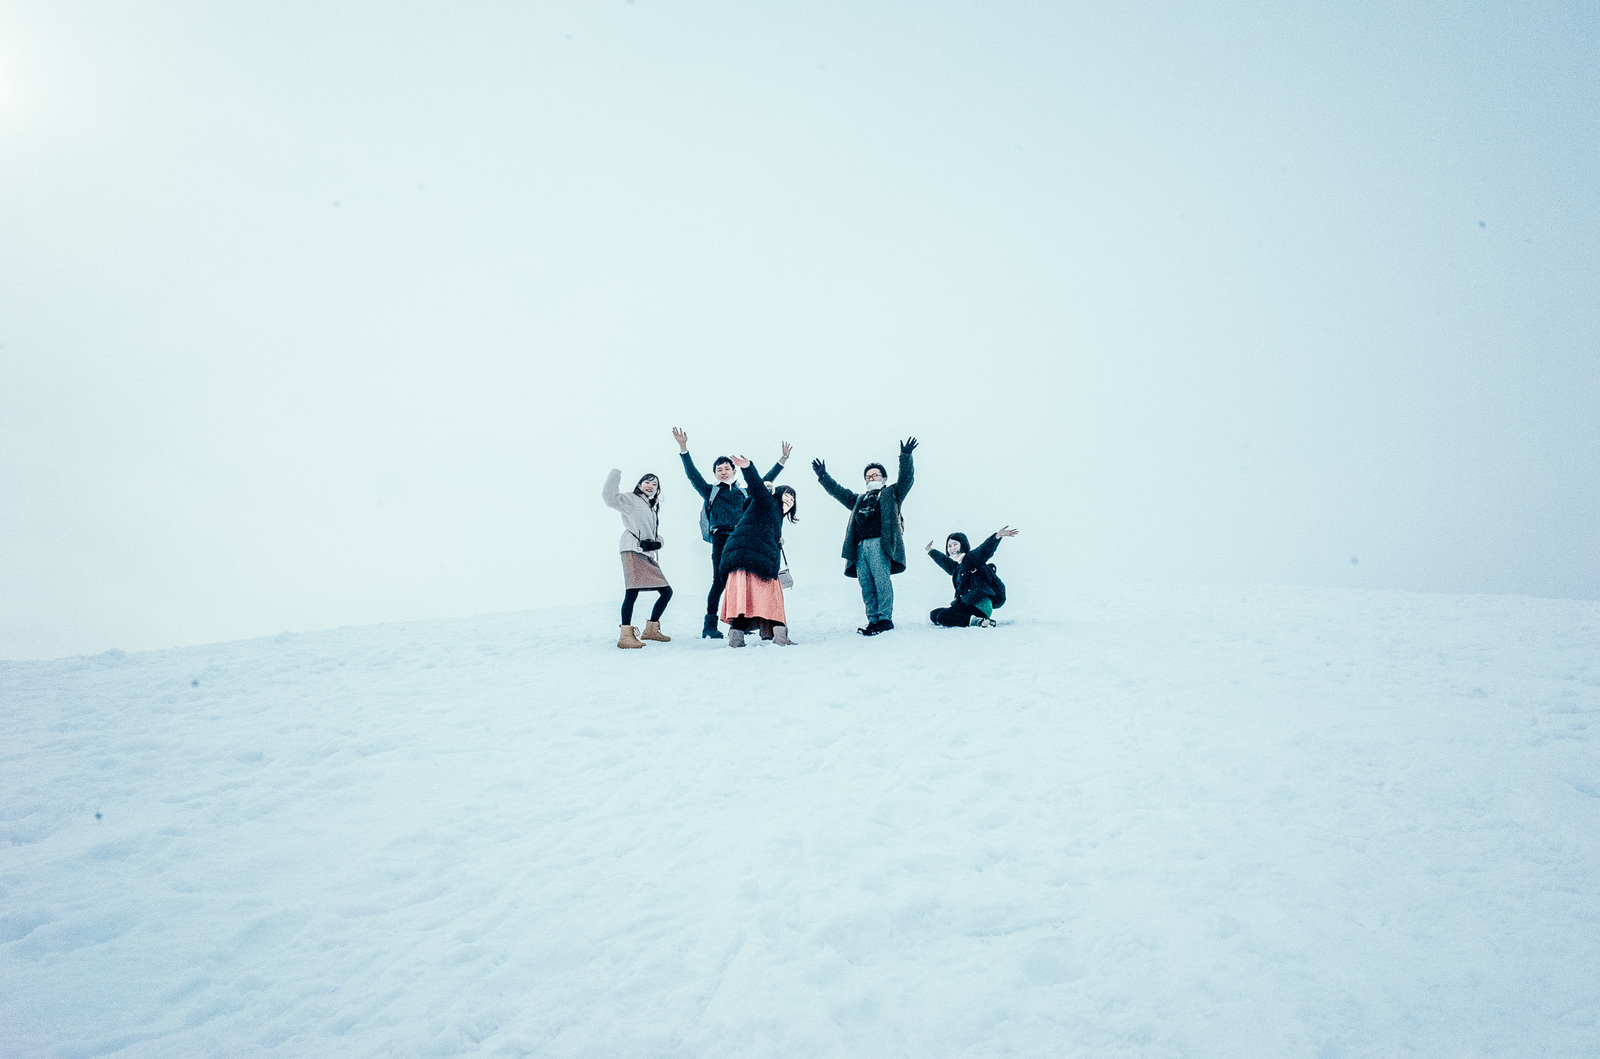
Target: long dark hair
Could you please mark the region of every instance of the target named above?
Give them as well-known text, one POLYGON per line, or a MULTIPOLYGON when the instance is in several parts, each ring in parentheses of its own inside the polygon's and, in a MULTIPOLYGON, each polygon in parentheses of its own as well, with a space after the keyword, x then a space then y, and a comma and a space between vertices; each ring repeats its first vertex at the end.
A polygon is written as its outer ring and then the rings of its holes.
POLYGON ((773 496, 780 512, 780 519, 786 517, 793 523, 798 521, 798 497, 796 492, 790 485, 779 485, 773 489, 773 496), (782 498, 785 493, 795 498, 794 504, 787 513, 783 513, 782 498))
POLYGON ((661 485, 658 475, 647 473, 640 478, 633 491, 634 495, 641 496, 653 509, 658 506, 661 493, 661 485), (646 496, 641 490, 641 486, 647 480, 656 481, 656 489, 654 495, 646 496))

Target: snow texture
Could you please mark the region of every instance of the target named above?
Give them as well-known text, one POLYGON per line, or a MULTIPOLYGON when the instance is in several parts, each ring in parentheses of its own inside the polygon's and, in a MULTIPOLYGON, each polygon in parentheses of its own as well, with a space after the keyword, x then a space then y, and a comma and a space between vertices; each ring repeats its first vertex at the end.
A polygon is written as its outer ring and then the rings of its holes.
POLYGON ((795 647, 730 648, 699 639, 691 590, 666 615, 674 643, 618 652, 611 608, 355 628, 201 647, 0 665, 0 1055, 967 1056, 1591 1056, 1600 1054, 1600 603, 1277 588, 1150 588, 1065 599, 1049 613, 1008 606, 1000 629, 935 630, 901 604, 900 629, 871 640, 854 635, 861 611, 843 578, 790 593, 795 647))

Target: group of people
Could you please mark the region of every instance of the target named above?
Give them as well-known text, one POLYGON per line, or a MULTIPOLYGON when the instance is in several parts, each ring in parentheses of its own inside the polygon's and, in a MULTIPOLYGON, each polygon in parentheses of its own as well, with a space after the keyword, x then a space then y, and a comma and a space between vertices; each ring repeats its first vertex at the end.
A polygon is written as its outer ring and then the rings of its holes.
MULTIPOLYGON (((713 462, 713 481, 708 482, 692 462, 686 432, 676 427, 672 431, 687 478, 702 499, 701 534, 711 546, 712 575, 701 637, 723 639, 719 625, 728 625, 728 645, 743 648, 747 632, 779 645, 791 645, 782 590, 792 584, 783 547, 783 523, 798 521, 797 494, 791 486, 774 484, 791 456, 792 446, 783 441, 780 458, 763 477, 746 456, 720 456, 713 462)), ((885 466, 874 462, 864 467, 862 491, 851 491, 831 477, 822 458, 811 464, 822 488, 851 512, 844 538, 845 575, 859 581, 868 622, 857 631, 871 637, 893 629, 894 590, 891 577, 907 569, 901 506, 914 481, 914 436, 901 443, 896 481, 889 483, 885 466)), ((659 563, 661 482, 654 473, 642 476, 630 494, 620 493, 621 471, 613 468, 603 487, 602 500, 620 513, 624 529, 619 544, 625 586, 618 647, 638 649, 647 641, 671 642, 659 624, 673 593, 659 563), (658 593, 642 632, 632 622, 640 592, 658 593)), ((1005 525, 973 549, 965 533, 950 533, 941 552, 930 540, 925 551, 952 579, 956 595, 951 604, 931 611, 929 620, 944 627, 994 626, 993 610, 1005 603, 1005 590, 991 560, 1002 538, 1016 535, 1017 530, 1005 525)))

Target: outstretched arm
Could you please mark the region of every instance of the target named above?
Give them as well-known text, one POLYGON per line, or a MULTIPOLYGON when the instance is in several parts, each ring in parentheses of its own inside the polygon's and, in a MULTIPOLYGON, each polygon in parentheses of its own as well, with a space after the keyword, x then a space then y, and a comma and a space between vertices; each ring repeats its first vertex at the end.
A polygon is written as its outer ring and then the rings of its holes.
POLYGON ((820 484, 827 493, 847 508, 853 509, 859 499, 858 495, 842 486, 827 473, 824 462, 820 458, 812 461, 812 467, 818 478, 820 484))
POLYGON ((620 510, 622 503, 620 493, 620 469, 612 469, 606 477, 602 490, 602 501, 611 507, 620 510))
POLYGON ((693 464, 691 456, 686 449, 679 454, 686 474, 691 484, 703 499, 707 499, 711 491, 711 487, 693 464))
POLYGON ((912 453, 919 443, 914 436, 901 443, 899 459, 897 480, 894 486, 897 498, 902 501, 911 488, 914 481, 914 471, 912 453))
POLYGON ((1017 535, 1018 530, 1004 526, 974 549, 972 554, 975 561, 980 564, 988 562, 995 552, 1002 538, 1017 535))
POLYGON ((927 552, 930 558, 948 574, 954 576, 958 569, 958 565, 948 555, 934 549, 930 543, 927 552))
POLYGON ((751 507, 765 509, 771 507, 775 502, 763 479, 757 473, 754 465, 742 457, 735 457, 735 462, 742 473, 746 483, 747 493, 751 507))
POLYGON ((792 450, 792 445, 786 441, 782 443, 782 454, 778 462, 774 464, 770 471, 764 476, 762 480, 768 482, 774 481, 786 464, 792 450))

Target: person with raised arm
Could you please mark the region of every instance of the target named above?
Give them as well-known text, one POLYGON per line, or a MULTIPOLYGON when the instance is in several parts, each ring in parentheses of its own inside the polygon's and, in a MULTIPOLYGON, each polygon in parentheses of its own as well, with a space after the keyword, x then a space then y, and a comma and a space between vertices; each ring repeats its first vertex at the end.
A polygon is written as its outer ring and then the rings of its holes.
MULTIPOLYGON (((712 583, 708 593, 702 638, 721 638, 722 634, 718 629, 718 607, 724 588, 721 571, 723 551, 750 499, 743 483, 738 481, 733 461, 728 456, 719 456, 713 463, 714 484, 708 483, 695 466, 689 453, 687 433, 675 426, 671 431, 680 449, 680 456, 686 476, 702 498, 701 523, 702 537, 712 545, 712 583)), ((761 480, 767 482, 774 481, 785 465, 793 448, 788 442, 783 442, 781 458, 761 480)))
POLYGON ((669 643, 671 638, 661 631, 660 620, 672 596, 672 590, 660 567, 658 558, 662 543, 659 532, 660 483, 656 474, 643 475, 630 494, 620 494, 621 469, 612 469, 603 484, 602 499, 606 504, 619 512, 624 527, 619 544, 625 583, 618 647, 636 649, 644 647, 643 639, 669 643), (655 591, 659 594, 641 638, 632 623, 634 606, 640 591, 655 591))
POLYGON ((869 463, 863 471, 864 491, 858 494, 843 487, 828 474, 823 459, 813 459, 812 467, 825 491, 852 512, 846 528, 842 555, 846 562, 845 576, 858 578, 868 623, 856 631, 869 637, 894 629, 892 575, 906 570, 902 515, 899 510, 914 481, 912 454, 918 443, 914 436, 901 443, 897 481, 888 484, 885 469, 881 463, 869 463))
POLYGON ((725 584, 721 602, 721 620, 729 625, 729 647, 744 647, 745 632, 757 631, 777 645, 788 646, 794 642, 789 639, 780 572, 783 520, 797 521, 796 492, 788 485, 774 487, 760 479, 747 457, 732 457, 748 485, 749 501, 739 521, 724 545, 720 575, 725 584))
POLYGON ((952 577, 956 597, 948 607, 938 608, 930 612, 930 621, 944 627, 995 626, 993 611, 1005 603, 1005 588, 990 561, 1002 538, 1017 536, 1018 530, 1004 525, 975 549, 971 549, 967 536, 959 531, 948 535, 943 553, 936 550, 932 540, 926 546, 928 556, 952 577))

